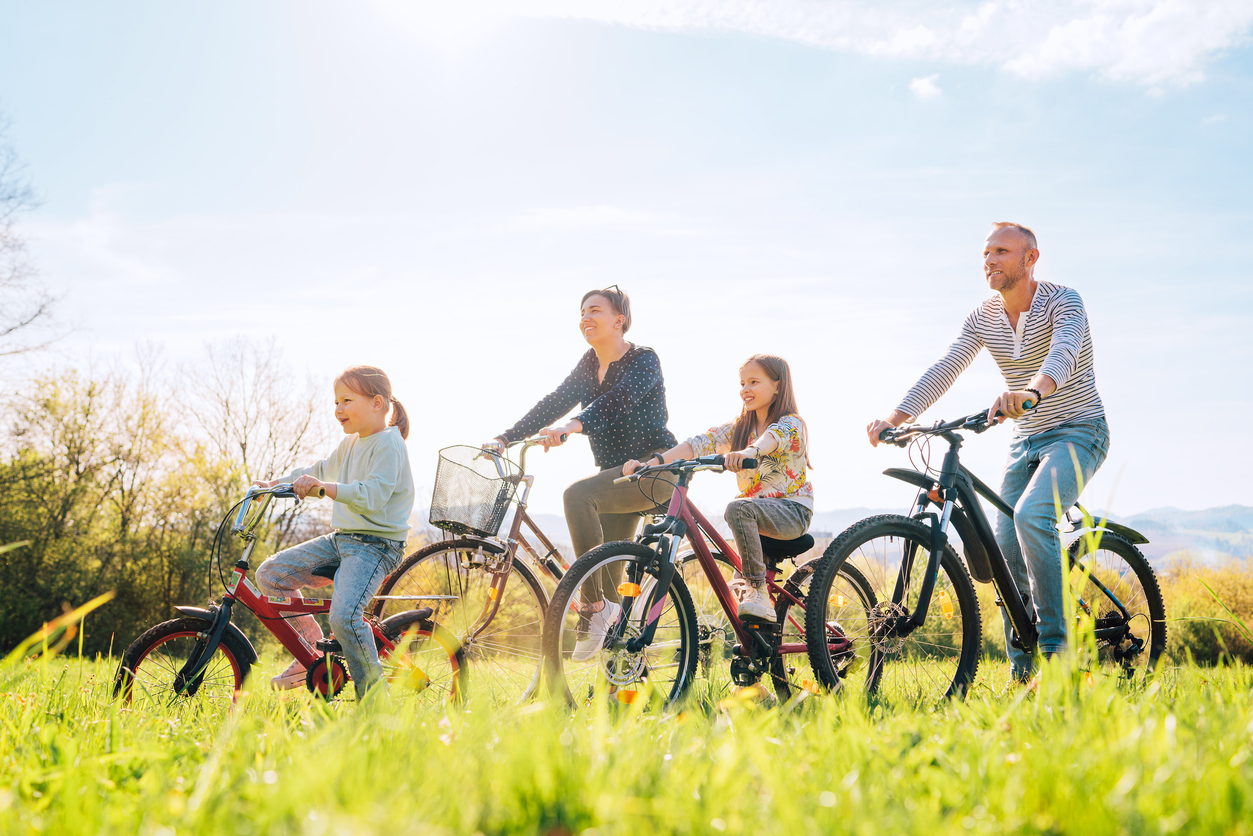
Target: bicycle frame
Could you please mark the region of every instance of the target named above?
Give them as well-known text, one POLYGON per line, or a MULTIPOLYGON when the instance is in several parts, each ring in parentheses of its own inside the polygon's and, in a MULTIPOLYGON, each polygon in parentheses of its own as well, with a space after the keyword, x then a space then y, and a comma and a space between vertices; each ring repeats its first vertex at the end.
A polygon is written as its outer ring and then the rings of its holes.
MULTIPOLYGON (((244 538, 247 544, 233 568, 233 579, 228 582, 220 605, 207 610, 191 607, 175 607, 180 614, 206 617, 214 622, 207 642, 188 658, 178 675, 183 683, 193 683, 216 651, 222 636, 231 624, 231 614, 234 604, 239 602, 252 611, 290 653, 307 668, 321 657, 321 652, 307 646, 300 635, 287 620, 293 615, 313 615, 330 612, 331 598, 292 598, 280 596, 266 596, 246 577, 250 568, 249 559, 257 541, 253 530, 264 515, 274 494, 251 492, 241 505, 230 533, 244 538), (261 504, 250 521, 246 518, 256 496, 262 496, 261 504)), ((380 629, 376 619, 365 618, 376 638, 387 653, 396 647, 380 629)))
MULTIPOLYGON (((652 534, 669 533, 673 540, 670 558, 674 561, 678 552, 678 544, 685 534, 742 648, 746 650, 758 643, 765 643, 756 630, 750 630, 738 616, 738 606, 734 596, 718 568, 707 542, 712 542, 719 552, 729 560, 737 571, 743 571, 741 558, 693 503, 688 502, 688 473, 683 472, 676 485, 663 522, 645 529, 645 539, 652 534)), ((767 565, 767 586, 773 596, 783 595, 796 606, 804 607, 804 603, 776 582, 777 570, 767 565)), ((660 616, 664 590, 658 590, 657 599, 648 613, 646 628, 652 627, 660 616)), ((780 655, 808 652, 805 642, 781 643, 776 651, 780 655)), ((844 650, 848 644, 846 640, 841 644, 831 645, 831 650, 836 652, 844 650)))
MULTIPOLYGON (((1026 605, 1026 597, 1018 589, 978 497, 984 497, 1001 513, 1013 520, 1013 507, 959 462, 959 452, 964 440, 951 430, 961 428, 981 431, 969 423, 976 415, 947 425, 936 425, 952 428, 931 433, 949 444, 938 479, 912 470, 891 467, 884 474, 913 484, 921 489, 912 518, 930 520, 932 529, 928 566, 919 593, 917 606, 907 622, 914 628, 922 626, 928 609, 950 521, 954 522, 964 546, 968 565, 976 579, 992 583, 1017 635, 1017 647, 1029 654, 1034 652, 1038 639, 1038 631, 1026 605), (939 516, 926 510, 931 503, 941 508, 939 516)), ((912 555, 902 561, 893 595, 893 603, 901 603, 912 565, 912 555)), ((1115 605, 1125 620, 1131 616, 1122 601, 1095 576, 1089 576, 1090 582, 1115 605)), ((1097 530, 1108 527, 1133 542, 1147 542, 1146 538, 1131 529, 1104 523, 1097 530)), ((1096 628, 1097 639, 1115 638, 1123 628, 1096 628)), ((1088 610, 1087 602, 1080 600, 1077 604, 1088 610)))

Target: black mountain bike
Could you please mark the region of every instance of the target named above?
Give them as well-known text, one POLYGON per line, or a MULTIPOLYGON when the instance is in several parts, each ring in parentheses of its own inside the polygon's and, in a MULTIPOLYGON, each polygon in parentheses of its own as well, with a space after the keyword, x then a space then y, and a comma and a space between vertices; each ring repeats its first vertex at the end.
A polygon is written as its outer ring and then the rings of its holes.
MULTIPOLYGON (((980 433, 991 427, 984 411, 954 421, 883 431, 880 440, 901 446, 935 437, 949 443, 939 475, 892 467, 884 474, 919 487, 913 516, 883 515, 856 522, 830 544, 815 571, 806 612, 806 635, 814 670, 827 688, 858 687, 886 698, 917 702, 964 695, 975 676, 981 653, 982 630, 980 608, 971 579, 993 585, 1015 631, 1011 644, 1032 655, 1038 639, 1034 612, 1028 612, 1028 597, 1018 590, 979 500, 980 495, 1012 520, 1013 508, 958 461, 963 432, 980 433), (863 664, 835 666, 825 650, 840 571, 848 564, 858 568, 875 594, 864 618, 854 623, 846 609, 838 613, 843 633, 853 639, 863 664), (966 562, 961 561, 946 535, 950 522, 961 540, 966 562)), ((1083 526, 1082 534, 1067 547, 1069 587, 1078 622, 1091 622, 1100 660, 1132 672, 1152 672, 1166 643, 1165 609, 1156 575, 1136 545, 1149 540, 1130 528, 1106 521, 1094 522, 1077 503, 1078 521, 1067 510, 1067 522, 1083 526)))

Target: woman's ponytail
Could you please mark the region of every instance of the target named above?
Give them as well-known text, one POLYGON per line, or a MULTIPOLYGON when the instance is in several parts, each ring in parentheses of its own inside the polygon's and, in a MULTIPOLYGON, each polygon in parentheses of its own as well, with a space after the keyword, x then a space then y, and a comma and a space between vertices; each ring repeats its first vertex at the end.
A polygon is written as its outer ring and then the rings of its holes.
POLYGON ((405 409, 399 400, 393 397, 390 400, 392 411, 391 417, 388 425, 397 427, 403 439, 407 439, 409 432, 409 420, 405 409))
POLYGON ((336 378, 336 384, 342 383, 352 390, 366 397, 382 396, 391 406, 391 415, 388 426, 396 426, 403 439, 407 439, 409 431, 409 420, 406 411, 402 405, 392 394, 390 379, 380 368, 360 365, 347 368, 336 378))

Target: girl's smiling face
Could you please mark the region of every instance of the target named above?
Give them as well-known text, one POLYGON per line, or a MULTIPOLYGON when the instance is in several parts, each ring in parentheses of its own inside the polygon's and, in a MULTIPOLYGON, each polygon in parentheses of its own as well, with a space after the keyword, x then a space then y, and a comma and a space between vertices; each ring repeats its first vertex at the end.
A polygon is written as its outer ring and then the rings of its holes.
POLYGON ((780 383, 771 379, 759 362, 751 361, 740 369, 740 392, 745 408, 750 411, 755 411, 767 409, 773 401, 778 392, 780 383))
POLYGON ((385 429, 387 405, 381 396, 369 397, 353 390, 343 383, 337 382, 334 387, 335 397, 335 416, 343 428, 345 434, 357 433, 362 438, 385 429))

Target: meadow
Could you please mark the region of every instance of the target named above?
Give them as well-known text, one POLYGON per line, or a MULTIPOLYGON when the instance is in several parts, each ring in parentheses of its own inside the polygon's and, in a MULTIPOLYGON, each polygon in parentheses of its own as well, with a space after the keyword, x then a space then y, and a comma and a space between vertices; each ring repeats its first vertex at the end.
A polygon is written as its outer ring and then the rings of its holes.
POLYGON ((987 659, 967 701, 934 706, 868 705, 854 694, 812 697, 787 707, 725 697, 720 683, 702 682, 678 710, 595 704, 573 711, 556 704, 492 705, 484 694, 457 708, 417 708, 401 699, 380 707, 315 702, 305 692, 274 693, 261 686, 284 660, 267 652, 237 707, 200 701, 154 710, 130 710, 110 698, 114 660, 55 657, 9 661, 0 676, 0 833, 514 834, 764 833, 1253 833, 1253 670, 1238 664, 1228 668, 1170 667, 1148 684, 1054 662, 1045 667, 1038 690, 1007 690, 1005 663, 987 659))

